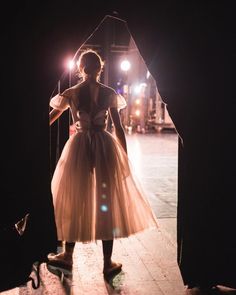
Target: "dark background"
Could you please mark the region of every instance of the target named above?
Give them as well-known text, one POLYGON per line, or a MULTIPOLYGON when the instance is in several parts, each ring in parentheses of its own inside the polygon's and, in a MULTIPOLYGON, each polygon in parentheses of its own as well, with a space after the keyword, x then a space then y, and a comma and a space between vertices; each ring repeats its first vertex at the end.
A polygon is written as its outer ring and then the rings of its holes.
MULTIPOLYGON (((189 2, 173 1, 149 1, 136 3, 131 1, 125 3, 112 1, 106 2, 48 1, 48 3, 40 2, 21 1, 20 3, 7 3, 2 13, 6 19, 1 18, 1 167, 1 203, 0 222, 1 226, 13 221, 29 209, 35 214, 37 227, 33 236, 35 242, 32 253, 45 253, 55 249, 55 228, 50 188, 50 130, 48 124, 49 99, 64 69, 62 61, 65 55, 73 55, 106 14, 114 14, 126 20, 132 35, 151 73, 156 80, 160 95, 167 104, 168 110, 183 141, 179 146, 178 225, 178 261, 185 284, 221 283, 230 286, 235 286, 236 241, 235 234, 236 203, 235 192, 235 113, 234 64, 235 50, 234 45, 235 35, 234 12, 232 3, 228 1, 189 2)), ((8 246, 1 242, 1 251, 8 251, 8 246)))

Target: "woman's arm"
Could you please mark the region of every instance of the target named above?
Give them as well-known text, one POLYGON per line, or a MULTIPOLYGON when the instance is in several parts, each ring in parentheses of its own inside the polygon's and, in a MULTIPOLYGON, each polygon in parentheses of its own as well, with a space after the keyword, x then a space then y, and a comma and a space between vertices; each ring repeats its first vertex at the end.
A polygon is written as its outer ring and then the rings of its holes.
POLYGON ((52 109, 49 114, 49 125, 52 125, 61 115, 65 110, 69 108, 69 103, 70 97, 72 92, 71 89, 66 89, 62 94, 58 94, 53 97, 50 101, 50 105, 52 108, 52 109))
POLYGON ((52 125, 54 122, 55 121, 60 117, 63 112, 63 111, 58 110, 56 109, 52 109, 49 114, 49 125, 52 125))
POLYGON ((112 107, 108 110, 110 111, 111 118, 113 122, 115 129, 115 133, 122 146, 126 153, 127 153, 127 146, 125 134, 121 121, 119 113, 117 109, 112 107))

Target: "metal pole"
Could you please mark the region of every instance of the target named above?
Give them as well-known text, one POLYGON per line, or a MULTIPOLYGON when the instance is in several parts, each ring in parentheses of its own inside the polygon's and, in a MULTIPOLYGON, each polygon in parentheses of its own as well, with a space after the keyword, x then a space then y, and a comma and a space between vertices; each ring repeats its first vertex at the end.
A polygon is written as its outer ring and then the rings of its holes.
MULTIPOLYGON (((109 76, 110 58, 110 49, 111 51, 110 44, 110 29, 111 23, 110 25, 109 19, 106 20, 105 29, 105 37, 104 44, 105 42, 104 49, 105 60, 104 75, 104 84, 108 86, 110 86, 109 83, 109 76)), ((112 132, 112 122, 109 114, 107 124, 107 131, 112 132)))
MULTIPOLYGON (((56 150, 56 164, 60 156, 60 118, 58 118, 57 123, 57 135, 56 150)), ((60 94, 61 83, 59 79, 58 84, 58 94, 60 94)))
MULTIPOLYGON (((70 127, 72 120, 70 111, 68 109, 69 115, 69 136, 70 134, 70 127)), ((71 67, 69 70, 69 88, 70 88, 72 84, 71 79, 71 73, 72 75, 71 71, 71 67)))

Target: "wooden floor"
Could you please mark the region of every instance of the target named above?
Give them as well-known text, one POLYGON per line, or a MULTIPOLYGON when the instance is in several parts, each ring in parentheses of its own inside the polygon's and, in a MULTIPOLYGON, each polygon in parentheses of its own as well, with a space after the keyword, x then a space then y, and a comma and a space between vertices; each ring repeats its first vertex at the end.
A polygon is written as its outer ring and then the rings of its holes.
POLYGON ((39 289, 34 290, 29 282, 26 286, 5 292, 1 293, 5 295, 26 294, 50 294, 63 295, 65 294, 82 295, 128 294, 133 295, 137 294, 142 295, 177 295, 186 294, 176 262, 176 247, 161 228, 150 230, 135 235, 128 238, 116 240, 114 244, 114 252, 113 257, 115 261, 123 262, 123 271, 108 282, 105 281, 102 274, 102 250, 100 242, 87 244, 77 243, 74 254, 74 264, 72 272, 64 274, 58 271, 57 275, 49 271, 45 263, 41 265, 40 273, 41 275, 41 284, 39 289))

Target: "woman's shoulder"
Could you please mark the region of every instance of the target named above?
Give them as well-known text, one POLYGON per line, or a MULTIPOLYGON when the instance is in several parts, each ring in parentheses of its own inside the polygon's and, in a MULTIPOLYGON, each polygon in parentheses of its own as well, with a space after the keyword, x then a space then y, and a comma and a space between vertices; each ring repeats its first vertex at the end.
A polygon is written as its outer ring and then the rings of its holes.
POLYGON ((115 89, 102 83, 99 83, 100 88, 106 92, 108 94, 116 94, 116 93, 115 89))
POLYGON ((72 86, 72 87, 66 89, 60 94, 66 97, 72 97, 77 94, 78 94, 80 90, 83 86, 83 82, 72 86))

